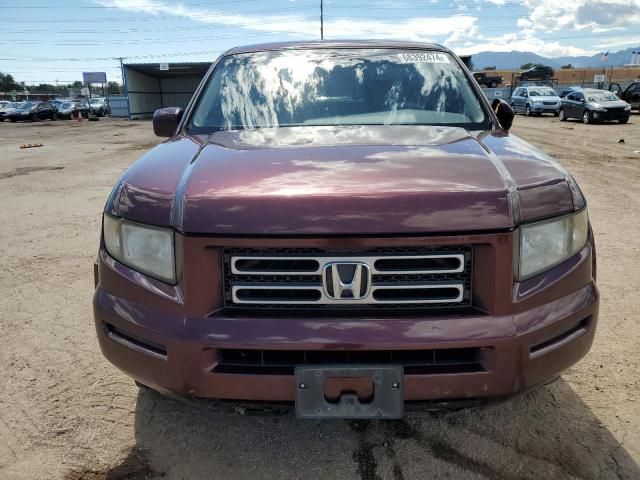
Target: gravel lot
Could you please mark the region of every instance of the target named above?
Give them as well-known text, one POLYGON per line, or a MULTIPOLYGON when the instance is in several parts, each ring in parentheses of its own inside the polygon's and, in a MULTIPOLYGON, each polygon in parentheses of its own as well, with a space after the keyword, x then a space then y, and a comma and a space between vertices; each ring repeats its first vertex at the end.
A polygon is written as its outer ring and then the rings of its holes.
POLYGON ((91 309, 93 286, 92 265, 98 244, 100 216, 105 199, 119 174, 135 159, 158 142, 148 123, 104 119, 97 123, 65 121, 30 124, 0 124, 0 200, 4 217, 0 236, 0 479, 87 479, 310 478, 373 479, 452 478, 586 478, 591 479, 640 478, 640 296, 640 273, 640 116, 634 115, 628 125, 585 125, 576 122, 560 123, 556 118, 515 118, 514 132, 549 152, 569 167, 587 194, 598 245, 598 278, 602 296, 600 323, 592 353, 555 383, 502 404, 483 408, 437 414, 395 422, 298 421, 291 415, 254 417, 215 412, 204 406, 173 401, 140 389, 102 358, 95 338, 91 309), (43 143, 42 148, 20 149, 20 144, 43 143))

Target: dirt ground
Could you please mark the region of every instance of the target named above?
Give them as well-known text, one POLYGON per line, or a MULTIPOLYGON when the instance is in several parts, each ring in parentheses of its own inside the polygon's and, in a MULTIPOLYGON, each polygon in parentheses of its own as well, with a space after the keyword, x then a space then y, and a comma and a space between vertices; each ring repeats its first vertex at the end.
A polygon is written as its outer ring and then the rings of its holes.
POLYGON ((101 357, 95 336, 91 310, 93 287, 92 266, 98 244, 101 209, 118 175, 156 142, 149 123, 103 120, 97 123, 63 121, 31 124, 0 124, 0 201, 3 219, 0 234, 0 478, 86 480, 235 478, 240 479, 339 478, 343 479, 484 478, 526 479, 535 478, 640 479, 640 272, 640 116, 634 115, 628 125, 585 125, 576 122, 560 123, 556 118, 515 118, 514 132, 549 152, 570 168, 587 195, 598 246, 598 279, 602 297, 600 321, 593 349, 587 357, 555 383, 502 404, 483 408, 429 415, 398 422, 299 421, 292 415, 254 417, 215 412, 203 406, 178 402, 139 388, 101 357), (38 142, 43 147, 20 150, 21 144, 38 142))

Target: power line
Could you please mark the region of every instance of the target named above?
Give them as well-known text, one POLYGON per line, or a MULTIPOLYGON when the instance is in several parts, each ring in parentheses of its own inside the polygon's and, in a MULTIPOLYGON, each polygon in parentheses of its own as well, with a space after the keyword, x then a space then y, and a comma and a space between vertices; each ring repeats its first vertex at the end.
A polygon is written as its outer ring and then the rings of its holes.
MULTIPOLYGON (((161 33, 168 31, 182 31, 203 30, 233 28, 242 28, 265 25, 278 24, 295 21, 300 21, 315 20, 316 17, 307 16, 305 17, 287 17, 286 22, 282 19, 258 22, 229 24, 211 25, 197 25, 182 27, 163 27, 161 33)), ((158 28, 149 28, 145 29, 134 28, 130 29, 109 29, 109 33, 123 33, 158 32, 158 28)), ((95 33, 95 29, 75 30, 62 30, 55 28, 55 34, 72 34, 95 33)), ((30 29, 8 30, 0 29, 0 32, 16 34, 28 34, 42 32, 42 29, 30 29)))
MULTIPOLYGON (((2 5, 0 9, 39 9, 53 9, 57 10, 64 9, 71 9, 75 10, 80 9, 106 9, 125 10, 125 8, 118 6, 56 6, 52 5, 40 6, 10 6, 2 5)), ((216 15, 239 15, 251 13, 264 13, 297 10, 314 7, 316 7, 316 3, 296 6, 270 9, 249 10, 234 12, 225 13, 227 12, 216 13, 216 15)), ((211 6, 214 4, 182 4, 153 4, 148 6, 151 8, 174 8, 180 5, 185 6, 211 6)))
MULTIPOLYGON (((74 57, 60 58, 38 57, 5 58, 0 58, 0 60, 7 61, 31 62, 38 61, 74 62, 78 61, 82 62, 97 61, 119 60, 120 57, 114 57, 74 57)), ((142 55, 129 55, 123 58, 130 59, 146 59, 170 57, 193 55, 201 55, 220 54, 226 50, 210 50, 196 51, 180 52, 156 54, 142 55)), ((7 55, 1 53, 0 55, 7 55)))
MULTIPOLYGON (((176 38, 165 40, 160 40, 151 38, 139 39, 134 41, 128 40, 99 41, 93 42, 48 42, 47 45, 62 46, 93 46, 114 45, 165 44, 182 43, 185 41, 190 41, 205 40, 212 41, 230 39, 244 38, 258 36, 269 36, 286 34, 293 35, 309 35, 309 32, 291 31, 269 31, 271 32, 248 33, 241 35, 233 35, 210 37, 212 36, 188 37, 176 38)), ((41 45, 43 42, 23 40, 13 40, 8 42, 0 42, 0 44, 21 45, 41 45)))
MULTIPOLYGON (((472 3, 458 3, 454 6, 434 5, 411 5, 386 5, 364 4, 354 4, 343 3, 339 4, 330 4, 331 9, 352 9, 379 10, 456 10, 461 6, 471 7, 473 8, 478 6, 478 4, 472 3)), ((517 7, 526 8, 527 4, 510 2, 509 3, 499 4, 489 3, 491 4, 483 4, 481 8, 513 8, 517 7)))
MULTIPOLYGON (((120 40, 88 42, 84 41, 80 42, 56 42, 48 43, 48 45, 65 46, 100 46, 108 44, 112 45, 165 44, 182 43, 186 41, 198 41, 200 40, 211 41, 263 36, 283 35, 283 34, 308 36, 310 32, 294 31, 267 31, 265 32, 246 33, 242 35, 228 35, 216 36, 176 37, 170 39, 164 40, 153 38, 144 38, 133 40, 120 40)), ((602 32, 579 35, 557 36, 543 38, 535 37, 541 40, 550 40, 573 39, 614 36, 619 36, 621 32, 602 32)), ((0 44, 40 45, 41 42, 29 40, 13 40, 9 42, 0 42, 0 44)), ((446 32, 435 35, 433 36, 441 36, 448 35, 450 31, 468 30, 469 26, 462 28, 453 28, 446 32)), ((358 33, 375 33, 377 29, 361 29, 358 33)), ((625 35, 640 34, 640 32, 625 31, 625 35)), ((518 31, 521 29, 517 29, 513 31, 518 31)))

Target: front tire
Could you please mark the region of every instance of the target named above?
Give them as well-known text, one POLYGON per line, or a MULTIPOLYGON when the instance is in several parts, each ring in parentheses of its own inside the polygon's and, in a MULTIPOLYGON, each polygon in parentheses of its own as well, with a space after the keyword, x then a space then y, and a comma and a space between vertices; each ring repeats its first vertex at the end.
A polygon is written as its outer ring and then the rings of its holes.
POLYGON ((527 116, 531 116, 532 114, 530 107, 530 106, 528 103, 525 108, 525 115, 527 116))
POLYGON ((53 113, 51 119, 53 121, 54 121, 58 120, 58 116, 57 113, 53 113))
POLYGON ((36 122, 40 120, 39 119, 38 115, 34 113, 33 115, 32 113, 31 120, 32 122, 36 122))
POLYGON ((565 122, 563 121, 567 121, 567 118, 564 109, 560 109, 558 113, 559 120, 565 122))
POLYGON ((584 124, 588 124, 592 123, 592 119, 591 114, 588 110, 585 110, 582 118, 584 124))
POLYGON ((628 123, 629 119, 630 118, 625 118, 627 119, 620 119, 619 122, 620 124, 624 124, 628 123))

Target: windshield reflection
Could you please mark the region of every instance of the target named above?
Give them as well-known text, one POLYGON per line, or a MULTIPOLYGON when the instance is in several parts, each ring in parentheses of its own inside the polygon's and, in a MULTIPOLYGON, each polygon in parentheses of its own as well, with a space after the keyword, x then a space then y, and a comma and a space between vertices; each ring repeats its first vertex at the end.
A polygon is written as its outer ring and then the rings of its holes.
POLYGON ((199 101, 189 127, 190 133, 202 133, 225 129, 247 129, 292 126, 389 125, 448 125, 479 129, 486 128, 487 117, 463 70, 450 55, 440 52, 420 52, 408 54, 400 50, 374 50, 364 49, 342 50, 319 49, 276 51, 234 55, 224 58, 218 65, 199 101))

